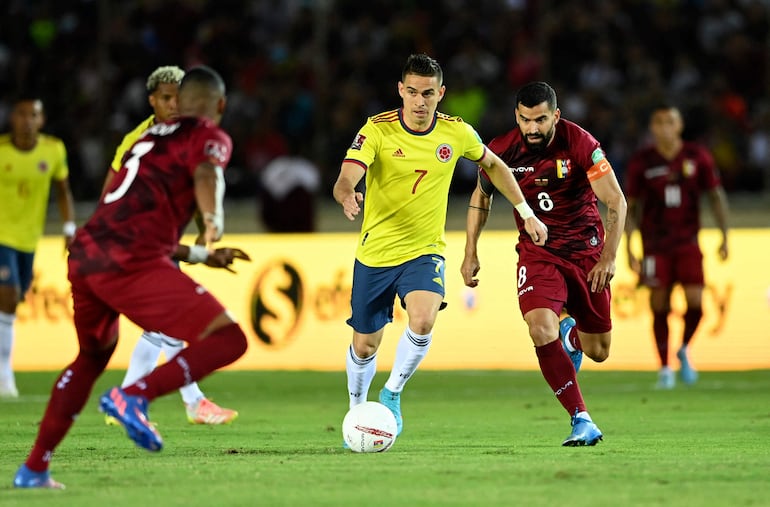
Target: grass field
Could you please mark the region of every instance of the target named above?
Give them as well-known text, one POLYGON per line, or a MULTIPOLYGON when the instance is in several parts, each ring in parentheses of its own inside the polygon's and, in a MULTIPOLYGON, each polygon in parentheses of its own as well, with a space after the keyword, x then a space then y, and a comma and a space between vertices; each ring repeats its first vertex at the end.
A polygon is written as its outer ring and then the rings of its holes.
MULTIPOLYGON (((691 506, 770 506, 770 371, 702 373, 698 385, 664 392, 652 390, 655 373, 594 371, 581 372, 582 388, 592 414, 606 436, 596 447, 564 448, 559 445, 569 432, 568 418, 549 391, 539 372, 496 371, 420 372, 409 382, 402 399, 406 427, 392 449, 382 454, 358 455, 342 450, 340 427, 347 403, 345 373, 293 372, 220 372, 201 383, 205 391, 220 404, 240 410, 241 416, 230 427, 189 426, 176 393, 157 400, 149 411, 166 441, 163 452, 152 454, 133 446, 121 428, 106 427, 96 408, 97 395, 123 378, 120 371, 107 371, 97 385, 89 403, 55 457, 52 467, 53 477, 67 485, 66 491, 16 490, 11 487, 13 476, 32 443, 55 372, 19 373, 16 379, 23 396, 18 400, 0 402, 0 507, 71 506, 85 507, 158 506, 400 505, 465 506, 490 505, 623 506, 632 505, 691 506)), ((386 378, 380 372, 369 395, 372 399, 386 378)))

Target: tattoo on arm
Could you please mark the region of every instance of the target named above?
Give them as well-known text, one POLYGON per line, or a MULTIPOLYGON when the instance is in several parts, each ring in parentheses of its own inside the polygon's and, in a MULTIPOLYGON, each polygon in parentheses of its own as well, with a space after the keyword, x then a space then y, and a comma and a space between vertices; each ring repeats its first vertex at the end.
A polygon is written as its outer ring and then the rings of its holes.
POLYGON ((617 225, 618 221, 618 211, 612 208, 608 208, 607 211, 605 229, 608 231, 614 231, 617 225))

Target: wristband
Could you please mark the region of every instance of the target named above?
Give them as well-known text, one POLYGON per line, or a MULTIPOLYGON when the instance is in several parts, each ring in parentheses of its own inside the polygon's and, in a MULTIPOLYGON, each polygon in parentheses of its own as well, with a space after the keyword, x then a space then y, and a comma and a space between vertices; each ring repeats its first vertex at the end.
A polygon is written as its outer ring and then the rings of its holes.
POLYGON ((205 245, 193 245, 189 247, 189 253, 186 261, 192 264, 197 263, 201 263, 206 262, 209 256, 209 252, 205 245))
POLYGON ((77 228, 75 222, 73 221, 68 221, 63 224, 63 233, 64 235, 69 237, 74 236, 75 233, 77 228))
POLYGON ((525 220, 534 217, 534 213, 525 200, 523 202, 514 206, 516 210, 519 214, 522 219, 525 220))

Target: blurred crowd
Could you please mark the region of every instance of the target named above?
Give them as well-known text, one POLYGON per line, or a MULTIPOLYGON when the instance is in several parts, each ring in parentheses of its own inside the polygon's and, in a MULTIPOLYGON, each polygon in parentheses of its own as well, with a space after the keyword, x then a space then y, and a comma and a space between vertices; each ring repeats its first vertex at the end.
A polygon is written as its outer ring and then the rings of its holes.
MULTIPOLYGON (((665 97, 680 105, 687 123, 686 137, 706 143, 715 155, 728 191, 770 191, 770 0, 493 0, 416 2, 412 0, 142 0, 5 0, 0 23, 0 121, 5 131, 9 102, 18 91, 40 91, 47 110, 47 131, 63 138, 69 150, 72 189, 77 200, 95 199, 119 138, 149 114, 144 85, 147 75, 158 65, 208 64, 222 72, 228 85, 229 107, 223 123, 234 139, 234 154, 227 176, 229 196, 259 198, 271 190, 262 174, 271 161, 281 156, 299 157, 316 167, 320 176, 319 195, 329 196, 345 151, 367 116, 400 105, 396 84, 405 59, 411 52, 424 52, 438 59, 444 68, 447 93, 439 111, 459 115, 475 126, 485 141, 513 127, 513 97, 516 89, 530 80, 548 80, 558 92, 563 117, 576 121, 601 140, 621 178, 628 155, 646 140, 648 108, 665 97)), ((452 191, 465 193, 475 183, 472 169, 458 172, 452 191)))

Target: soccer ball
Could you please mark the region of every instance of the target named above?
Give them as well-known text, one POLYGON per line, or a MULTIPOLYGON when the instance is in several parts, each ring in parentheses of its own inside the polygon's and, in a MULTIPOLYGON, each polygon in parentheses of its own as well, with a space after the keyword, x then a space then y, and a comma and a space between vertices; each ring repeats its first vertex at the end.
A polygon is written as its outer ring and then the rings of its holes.
POLYGON ((384 452, 390 448, 396 440, 397 430, 397 425, 395 417, 389 409, 380 403, 372 401, 368 401, 352 407, 345 416, 342 425, 343 438, 352 451, 362 453, 384 452))

